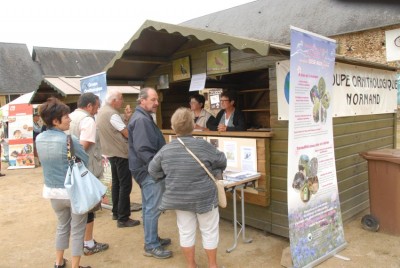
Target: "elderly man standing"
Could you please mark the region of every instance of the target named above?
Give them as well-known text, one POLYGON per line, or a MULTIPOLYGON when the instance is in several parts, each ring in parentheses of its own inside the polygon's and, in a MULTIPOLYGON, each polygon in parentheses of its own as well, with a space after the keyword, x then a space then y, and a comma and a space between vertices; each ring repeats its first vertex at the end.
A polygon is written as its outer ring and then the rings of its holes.
MULTIPOLYGON (((69 132, 77 137, 80 143, 88 155, 89 156, 88 169, 98 178, 102 177, 103 173, 102 159, 100 142, 96 128, 96 124, 94 119, 94 115, 97 114, 98 109, 100 106, 100 98, 92 93, 84 93, 79 98, 77 104, 78 108, 73 112, 69 116, 71 120, 69 132)), ((94 220, 95 216, 92 210, 88 215, 88 216, 84 240, 84 255, 90 255, 109 249, 109 244, 96 242, 93 238, 94 220)))
POLYGON ((129 218, 131 214, 130 205, 130 195, 132 188, 132 177, 129 169, 128 156, 128 131, 118 111, 122 106, 123 102, 123 97, 121 92, 115 89, 108 89, 105 100, 105 104, 99 111, 97 118, 97 122, 100 139, 102 147, 102 153, 108 156, 111 165, 112 181, 112 198, 113 206, 112 211, 114 220, 117 220, 117 225, 119 228, 128 227, 133 227, 139 225, 140 221, 129 218))
POLYGON ((144 240, 145 238, 144 255, 161 259, 172 257, 172 252, 163 248, 171 243, 171 239, 167 238, 163 239, 158 236, 158 220, 161 213, 159 207, 162 195, 165 190, 165 180, 160 180, 156 181, 148 172, 148 167, 149 163, 159 150, 165 145, 165 141, 161 132, 153 120, 151 113, 155 113, 159 105, 157 92, 152 88, 142 88, 138 97, 138 105, 128 124, 129 138, 129 167, 135 180, 140 185, 142 196, 142 214, 144 226, 144 240))

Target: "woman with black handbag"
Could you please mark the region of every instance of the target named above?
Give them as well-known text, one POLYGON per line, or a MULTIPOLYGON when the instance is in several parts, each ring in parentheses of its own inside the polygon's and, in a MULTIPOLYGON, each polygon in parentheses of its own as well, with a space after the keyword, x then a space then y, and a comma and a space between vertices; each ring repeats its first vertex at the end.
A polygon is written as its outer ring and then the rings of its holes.
POLYGON ((166 189, 163 195, 159 209, 164 210, 175 210, 177 217, 177 221, 180 237, 180 245, 186 259, 188 266, 193 268, 197 267, 195 260, 195 242, 197 223, 198 223, 202 238, 203 247, 206 251, 208 262, 208 268, 217 268, 217 248, 219 240, 219 217, 217 189, 215 183, 210 177, 205 169, 206 168, 212 175, 217 173, 221 174, 226 167, 227 161, 224 153, 218 150, 204 139, 198 139, 193 137, 194 121, 192 113, 188 108, 180 108, 175 111, 171 118, 171 124, 177 136, 177 139, 164 146, 154 157, 150 163, 148 169, 151 176, 157 179, 165 179, 166 189), (187 149, 191 151, 196 158, 189 153, 187 149), (199 160, 204 166, 200 165, 199 160))
MULTIPOLYGON (((53 209, 58 219, 58 223, 56 233, 56 257, 55 268, 62 268, 66 267, 66 259, 63 258, 64 250, 69 247, 69 241, 71 237, 72 268, 76 268, 83 267, 79 265, 81 256, 83 253, 83 246, 84 236, 87 218, 87 214, 80 215, 72 213, 70 200, 64 185, 64 181, 68 170, 67 149, 67 135, 63 132, 69 129, 71 120, 69 119, 70 108, 56 98, 50 98, 40 106, 38 111, 48 130, 38 135, 36 139, 37 152, 43 168, 44 183, 43 192, 43 197, 50 200, 53 209)), ((88 157, 76 138, 72 136, 72 141, 75 151, 75 155, 81 159, 86 165, 88 161, 88 157)))

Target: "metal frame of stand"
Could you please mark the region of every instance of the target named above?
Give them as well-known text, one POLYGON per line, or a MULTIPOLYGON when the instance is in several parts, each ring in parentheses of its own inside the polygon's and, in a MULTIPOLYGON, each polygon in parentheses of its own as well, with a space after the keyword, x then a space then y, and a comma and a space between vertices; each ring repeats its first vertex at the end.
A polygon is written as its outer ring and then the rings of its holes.
POLYGON ((245 231, 245 219, 244 196, 244 190, 247 186, 251 185, 255 186, 255 182, 261 175, 257 175, 246 179, 242 181, 234 182, 225 186, 226 190, 232 192, 233 198, 233 212, 234 234, 234 242, 232 246, 225 251, 228 253, 232 252, 237 246, 238 237, 240 236, 240 233, 242 233, 242 238, 244 243, 252 243, 252 238, 246 238, 245 231), (237 211, 236 198, 237 190, 241 190, 241 204, 242 220, 241 224, 237 219, 237 211), (240 225, 239 233, 238 230, 238 225, 240 225))

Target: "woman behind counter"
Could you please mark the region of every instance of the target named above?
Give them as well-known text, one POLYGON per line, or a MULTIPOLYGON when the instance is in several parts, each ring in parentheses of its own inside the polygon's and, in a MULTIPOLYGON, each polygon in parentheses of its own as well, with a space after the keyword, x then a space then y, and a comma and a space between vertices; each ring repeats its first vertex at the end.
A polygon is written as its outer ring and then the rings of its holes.
POLYGON ((197 94, 190 97, 190 108, 192 111, 194 119, 194 123, 195 123, 194 129, 199 130, 210 130, 207 128, 207 124, 213 124, 215 120, 215 117, 204 109, 205 97, 199 94, 197 94))
POLYGON ((220 99, 222 110, 216 115, 216 120, 207 124, 207 127, 211 130, 217 130, 222 132, 229 131, 245 131, 246 129, 245 119, 243 113, 239 109, 235 108, 236 102, 234 93, 231 91, 226 91, 221 94, 220 99))
MULTIPOLYGON (((55 98, 49 98, 46 102, 40 105, 39 112, 42 119, 47 126, 47 130, 37 136, 36 140, 37 152, 43 168, 44 183, 43 192, 43 197, 50 200, 53 209, 58 219, 58 223, 56 231, 56 239, 55 243, 56 249, 56 257, 55 268, 62 268, 66 267, 66 259, 63 258, 64 252, 69 246, 69 240, 71 235, 72 268, 85 268, 79 265, 81 256, 83 253, 83 246, 84 236, 87 219, 87 214, 81 215, 73 214, 71 210, 71 205, 64 183, 68 167, 67 152, 67 135, 63 132, 69 129, 71 120, 68 115, 70 111, 69 107, 55 98)), ((89 158, 75 137, 71 137, 76 156, 80 158, 86 165, 89 158)))
MULTIPOLYGON (((152 160, 149 165, 149 172, 155 179, 163 179, 165 176, 166 189, 162 197, 160 208, 162 210, 176 210, 177 222, 179 231, 181 248, 189 267, 196 268, 195 255, 195 242, 197 222, 202 236, 202 243, 208 258, 208 267, 213 268, 217 267, 217 248, 219 240, 219 222, 218 199, 217 192, 215 184, 202 167, 186 150, 184 146, 176 139, 175 139, 161 149, 152 160)), ((223 171, 226 167, 226 156, 205 140, 201 139, 197 139, 192 136, 192 132, 194 128, 194 122, 192 114, 190 110, 186 108, 178 108, 172 116, 171 120, 171 124, 177 135, 183 142, 203 163, 211 172, 215 173, 223 171)))

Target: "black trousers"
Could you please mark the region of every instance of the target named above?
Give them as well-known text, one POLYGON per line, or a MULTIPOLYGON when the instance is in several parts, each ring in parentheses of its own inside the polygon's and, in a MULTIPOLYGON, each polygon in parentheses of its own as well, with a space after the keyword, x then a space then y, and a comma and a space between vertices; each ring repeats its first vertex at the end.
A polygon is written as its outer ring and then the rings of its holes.
POLYGON ((132 188, 132 180, 131 173, 129 167, 128 159, 117 157, 108 157, 111 165, 112 179, 112 200, 113 204, 112 213, 118 217, 118 221, 127 221, 131 215, 130 206, 130 195, 132 188))

